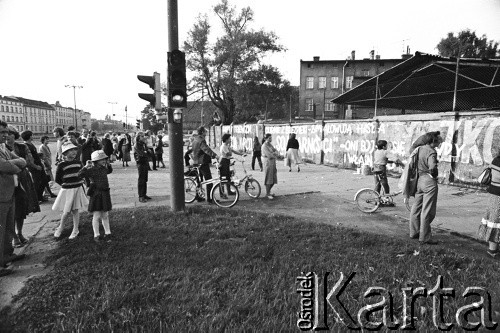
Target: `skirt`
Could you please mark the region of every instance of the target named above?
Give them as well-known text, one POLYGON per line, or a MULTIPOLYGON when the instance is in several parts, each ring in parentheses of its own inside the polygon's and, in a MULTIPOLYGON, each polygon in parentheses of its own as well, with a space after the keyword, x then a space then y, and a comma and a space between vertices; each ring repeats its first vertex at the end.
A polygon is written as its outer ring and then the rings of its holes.
POLYGON ((88 204, 88 200, 85 194, 82 186, 75 188, 68 188, 70 189, 61 188, 53 205, 51 209, 55 211, 58 210, 64 213, 72 212, 70 211, 74 210, 79 210, 83 208, 88 204))
POLYGON ((295 165, 301 164, 301 159, 299 156, 299 149, 289 148, 286 153, 285 160, 285 167, 291 167, 293 162, 294 163, 297 164, 295 165))
POLYGON ((90 196, 88 210, 90 212, 98 211, 102 211, 106 212, 111 210, 112 206, 110 194, 110 190, 102 190, 96 189, 93 194, 94 195, 90 196))
POLYGON ((484 241, 500 243, 500 196, 489 194, 487 207, 486 212, 483 217, 478 232, 478 238, 484 241))
POLYGON ((123 146, 122 149, 122 161, 125 162, 130 162, 131 160, 130 150, 125 146, 123 146))

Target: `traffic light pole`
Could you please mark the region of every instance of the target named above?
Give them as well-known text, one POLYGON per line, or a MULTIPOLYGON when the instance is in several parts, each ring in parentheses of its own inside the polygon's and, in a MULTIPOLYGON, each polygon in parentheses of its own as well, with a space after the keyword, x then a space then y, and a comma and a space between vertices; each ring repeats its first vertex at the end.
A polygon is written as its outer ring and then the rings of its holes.
MULTIPOLYGON (((174 123, 173 110, 169 105, 168 110, 168 123, 169 147, 169 164, 170 172, 171 194, 170 196, 171 208, 174 212, 184 210, 185 206, 184 199, 184 183, 183 144, 182 121, 174 123)), ((168 50, 171 52, 178 49, 178 11, 177 0, 168 0, 168 40, 169 46, 168 50)))

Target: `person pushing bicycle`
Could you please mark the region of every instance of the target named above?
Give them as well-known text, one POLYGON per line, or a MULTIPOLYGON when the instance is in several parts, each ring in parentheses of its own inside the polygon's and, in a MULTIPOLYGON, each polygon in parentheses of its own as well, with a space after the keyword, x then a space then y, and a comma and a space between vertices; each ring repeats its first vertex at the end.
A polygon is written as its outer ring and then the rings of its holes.
MULTIPOLYGON (((390 189, 387 178, 387 163, 396 163, 396 165, 402 164, 400 160, 396 158, 395 161, 392 155, 387 150, 387 140, 377 140, 377 149, 374 154, 374 169, 375 191, 380 194, 381 187, 383 187, 385 194, 390 194, 390 189), (389 160, 391 157, 393 160, 389 160)), ((384 205, 390 206, 394 206, 394 203, 389 202, 384 205)))

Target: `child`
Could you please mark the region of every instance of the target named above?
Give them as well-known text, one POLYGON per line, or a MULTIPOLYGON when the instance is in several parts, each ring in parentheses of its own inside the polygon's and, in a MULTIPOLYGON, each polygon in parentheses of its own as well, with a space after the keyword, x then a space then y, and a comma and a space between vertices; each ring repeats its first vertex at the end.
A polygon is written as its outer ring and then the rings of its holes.
POLYGON ((394 163, 399 164, 399 160, 393 161, 389 160, 388 156, 387 147, 387 140, 378 140, 377 145, 377 149, 374 154, 374 167, 375 191, 379 193, 383 186, 385 194, 389 194, 390 190, 387 179, 386 167, 387 163, 394 163))
POLYGON ((83 180, 77 175, 82 166, 81 162, 75 159, 78 153, 78 147, 71 142, 68 141, 62 144, 61 150, 63 157, 63 161, 59 163, 56 170, 55 181, 61 188, 52 207, 53 210, 61 210, 62 214, 59 226, 55 231, 54 237, 60 238, 63 228, 65 219, 71 212, 73 219, 73 230, 68 239, 73 239, 77 237, 79 232, 79 219, 80 215, 79 210, 88 204, 88 200, 83 190, 83 180))
MULTIPOLYGON (((231 135, 227 133, 222 136, 222 144, 220 147, 220 152, 221 156, 220 163, 220 174, 221 180, 224 176, 227 180, 231 180, 230 167, 230 160, 233 153, 244 157, 247 155, 236 151, 231 148, 231 135)), ((227 189, 227 193, 232 195, 233 194, 230 190, 229 182, 226 183, 227 189)))
POLYGON ((109 184, 107 175, 112 172, 112 166, 108 162, 108 157, 102 149, 91 153, 91 158, 78 174, 79 177, 84 178, 88 178, 90 182, 88 193, 90 200, 88 208, 88 212, 93 212, 93 218, 92 223, 94 234, 94 242, 100 242, 99 222, 101 218, 105 233, 105 234, 103 239, 107 242, 111 242, 111 235, 108 212, 112 209, 109 184))

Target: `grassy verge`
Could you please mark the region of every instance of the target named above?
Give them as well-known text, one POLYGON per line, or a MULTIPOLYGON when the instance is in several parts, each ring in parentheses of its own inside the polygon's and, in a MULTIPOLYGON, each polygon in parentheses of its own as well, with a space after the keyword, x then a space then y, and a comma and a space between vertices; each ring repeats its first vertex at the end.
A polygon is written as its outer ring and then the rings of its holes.
MULTIPOLYGON (((84 234, 73 241, 64 240, 48 260, 55 267, 49 274, 32 279, 15 299, 14 309, 1 313, 0 331, 144 331, 148 332, 171 331, 298 331, 297 322, 301 302, 296 278, 303 272, 313 271, 321 275, 331 271, 328 289, 332 288, 342 272, 346 276, 356 271, 354 279, 340 298, 354 317, 363 306, 379 299, 362 297, 369 287, 382 286, 394 295, 394 315, 401 320, 403 308, 402 288, 435 287, 438 275, 443 277, 444 287, 455 288, 456 297, 445 301, 444 320, 456 324, 455 313, 460 306, 472 303, 461 296, 467 286, 481 286, 490 292, 493 304, 499 305, 498 262, 481 257, 473 258, 438 247, 419 247, 416 242, 392 239, 327 225, 305 223, 288 217, 258 214, 243 211, 193 207, 186 212, 174 214, 163 208, 112 211, 111 218, 114 241, 108 244, 95 244, 92 239, 89 215, 82 216, 84 234)), ((432 298, 418 298, 416 305, 417 329, 424 331, 435 330, 432 315, 432 298)), ((344 331, 345 327, 336 321, 332 311, 328 310, 327 320, 331 329, 344 331)), ((381 318, 380 311, 372 318, 381 318)))

